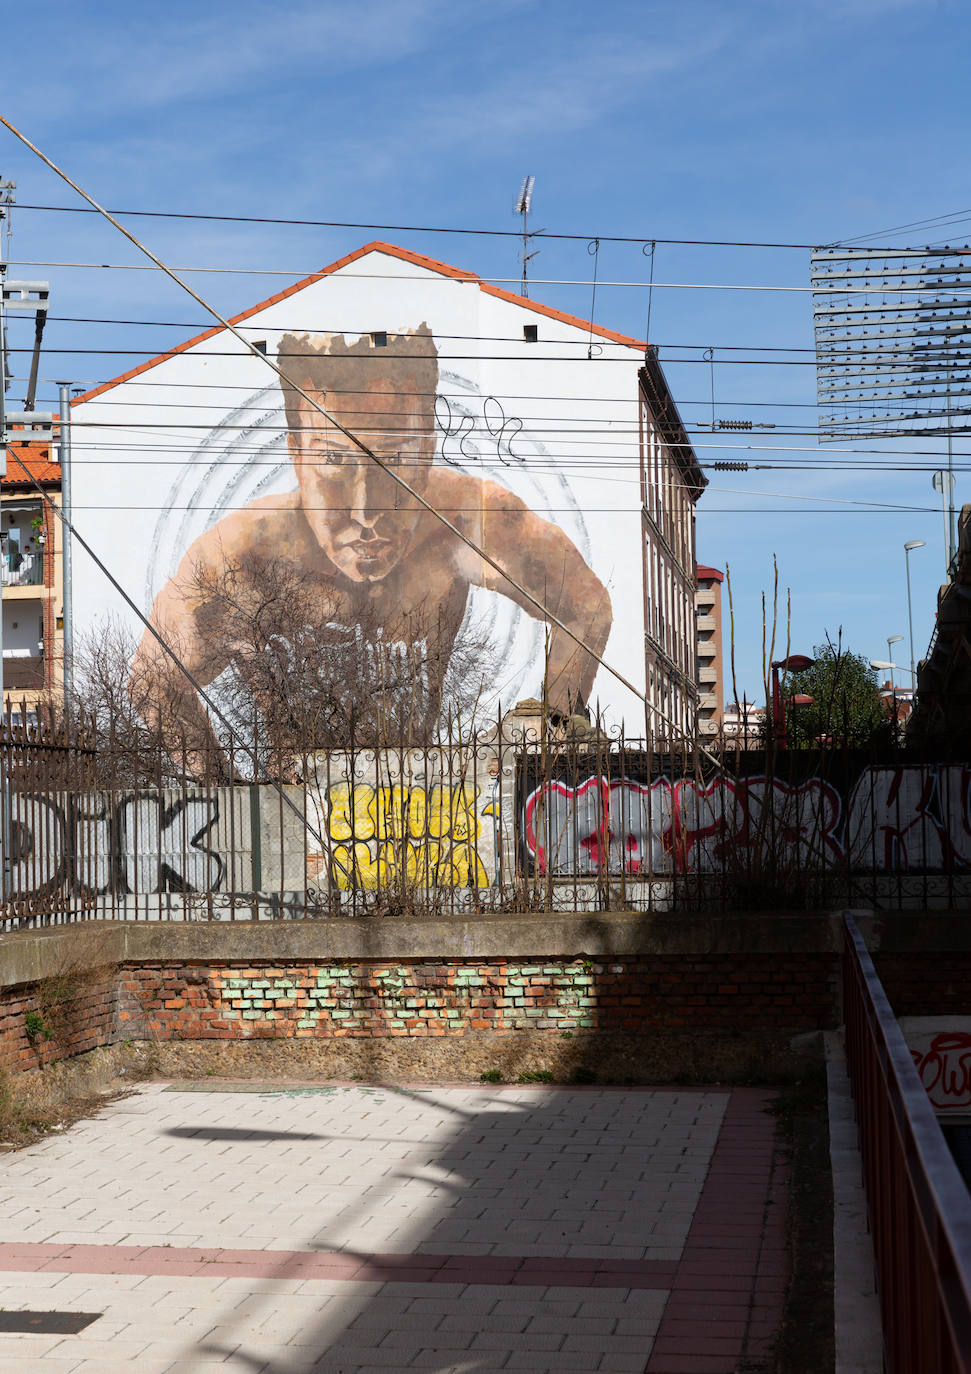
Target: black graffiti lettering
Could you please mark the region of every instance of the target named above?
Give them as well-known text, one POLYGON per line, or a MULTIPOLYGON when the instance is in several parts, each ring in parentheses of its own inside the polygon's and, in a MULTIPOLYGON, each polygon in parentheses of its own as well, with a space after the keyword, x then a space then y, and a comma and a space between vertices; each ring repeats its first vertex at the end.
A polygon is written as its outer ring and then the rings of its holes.
POLYGON ((145 893, 218 891, 226 865, 218 853, 202 843, 220 817, 218 801, 211 797, 180 799, 167 807, 157 796, 148 794, 130 798, 119 810, 118 817, 122 848, 123 891, 145 893))
POLYGON ((57 891, 86 898, 108 894, 220 891, 227 868, 226 860, 211 843, 212 833, 221 816, 218 796, 186 796, 168 804, 156 794, 130 794, 113 806, 106 797, 68 798, 65 808, 44 797, 16 793, 11 800, 9 901, 32 914, 41 895, 57 891))

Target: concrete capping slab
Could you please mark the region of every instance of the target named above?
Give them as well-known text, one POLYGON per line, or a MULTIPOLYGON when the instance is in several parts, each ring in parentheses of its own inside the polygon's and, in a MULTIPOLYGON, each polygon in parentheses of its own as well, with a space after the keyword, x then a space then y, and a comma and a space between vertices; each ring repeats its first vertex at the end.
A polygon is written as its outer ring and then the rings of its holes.
POLYGON ((0 989, 34 983, 71 971, 89 970, 118 963, 124 957, 123 927, 106 922, 92 922, 61 926, 49 929, 18 932, 4 932, 0 938, 0 989))
POLYGON ((199 962, 233 960, 332 960, 544 958, 670 956, 752 953, 837 953, 841 947, 840 919, 833 914, 733 916, 648 916, 636 913, 555 914, 421 921, 394 919, 351 920, 86 922, 40 931, 10 932, 0 937, 0 987, 32 982, 65 970, 121 962, 199 962))
MULTIPOLYGON (((731 914, 648 914, 624 912, 470 917, 421 921, 392 918, 258 921, 89 921, 0 935, 0 988, 30 983, 67 971, 125 962, 206 962, 232 960, 387 960, 533 958, 557 959, 750 954, 839 954, 842 949, 842 912, 731 914)), ((916 948, 912 925, 920 930, 922 951, 963 949, 971 942, 971 923, 963 912, 892 916, 857 910, 853 914, 870 948, 888 952, 916 948)))

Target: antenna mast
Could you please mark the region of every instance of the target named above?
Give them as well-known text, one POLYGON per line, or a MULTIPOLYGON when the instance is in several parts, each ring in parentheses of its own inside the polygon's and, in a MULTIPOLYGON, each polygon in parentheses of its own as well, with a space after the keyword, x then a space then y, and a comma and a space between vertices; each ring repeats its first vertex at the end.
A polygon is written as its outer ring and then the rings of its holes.
POLYGON ((514 213, 522 215, 522 266, 521 295, 528 298, 527 264, 532 257, 536 256, 536 252, 530 253, 528 249, 529 238, 528 227, 528 216, 536 176, 528 175, 524 178, 514 204, 514 213))

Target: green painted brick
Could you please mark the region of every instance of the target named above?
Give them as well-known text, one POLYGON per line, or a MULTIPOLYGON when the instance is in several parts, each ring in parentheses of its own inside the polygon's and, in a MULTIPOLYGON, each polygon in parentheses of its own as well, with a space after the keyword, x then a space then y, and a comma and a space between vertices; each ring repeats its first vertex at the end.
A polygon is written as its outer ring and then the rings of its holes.
POLYGON ((263 1019, 263 1013, 256 1010, 248 1010, 242 1012, 243 1019, 252 1020, 263 1019))

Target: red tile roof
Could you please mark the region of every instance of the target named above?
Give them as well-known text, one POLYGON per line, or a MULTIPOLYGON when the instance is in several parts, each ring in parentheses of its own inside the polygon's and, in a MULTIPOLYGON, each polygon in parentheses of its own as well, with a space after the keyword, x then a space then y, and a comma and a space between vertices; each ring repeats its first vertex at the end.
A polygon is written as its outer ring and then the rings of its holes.
POLYGON ((704 565, 697 564, 696 567, 696 575, 698 580, 706 580, 713 579, 720 583, 724 581, 724 574, 720 571, 714 568, 704 565))
MULTIPOLYGON (((646 346, 644 342, 616 332, 484 282, 475 274, 421 254, 383 241, 373 241, 230 319, 229 323, 236 325, 372 252, 380 252, 439 274, 475 284, 485 293, 618 344, 643 352, 646 346)), ((72 405, 81 404, 181 353, 223 332, 223 326, 216 325, 74 399, 72 405)))
POLYGON ((43 486, 59 485, 61 480, 60 463, 51 460, 49 443, 12 440, 7 446, 7 472, 0 482, 0 489, 7 490, 33 487, 32 477, 43 486))

